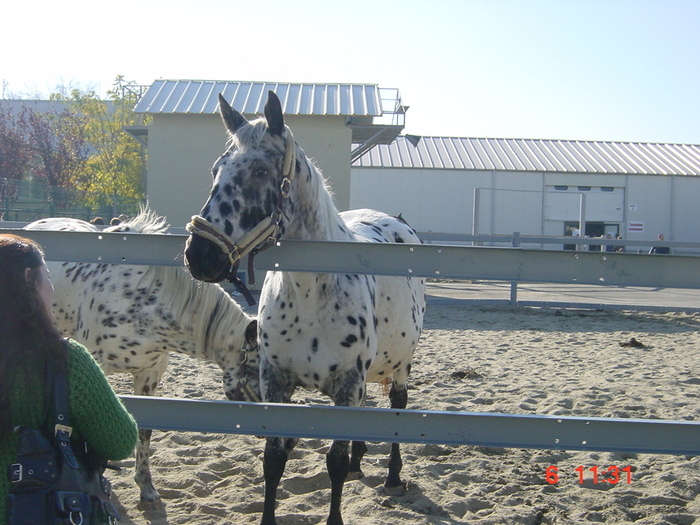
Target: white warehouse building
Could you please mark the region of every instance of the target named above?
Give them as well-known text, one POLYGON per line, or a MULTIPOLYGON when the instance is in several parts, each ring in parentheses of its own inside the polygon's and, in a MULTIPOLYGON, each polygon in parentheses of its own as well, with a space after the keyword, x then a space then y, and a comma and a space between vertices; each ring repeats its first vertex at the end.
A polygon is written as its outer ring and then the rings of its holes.
POLYGON ((417 231, 462 234, 513 234, 544 236, 573 235, 583 213, 587 236, 598 237, 608 233, 639 241, 655 240, 660 232, 670 241, 700 242, 700 145, 578 141, 400 136, 389 145, 377 145, 352 164, 350 207, 372 207, 396 214, 400 212, 417 231))

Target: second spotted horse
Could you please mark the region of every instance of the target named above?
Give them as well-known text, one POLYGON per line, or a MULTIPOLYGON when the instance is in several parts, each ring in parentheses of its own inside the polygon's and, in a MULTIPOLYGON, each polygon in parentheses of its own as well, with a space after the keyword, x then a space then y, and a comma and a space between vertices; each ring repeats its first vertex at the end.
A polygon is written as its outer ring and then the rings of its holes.
MULTIPOLYGON (((261 390, 263 402, 288 403, 298 386, 323 392, 338 406, 362 406, 368 381, 391 380, 390 398, 392 408, 407 407, 407 382, 413 354, 421 334, 425 305, 425 282, 419 278, 346 274, 269 271, 262 287, 258 315, 261 390)), ((220 112, 230 136, 230 145, 213 166, 214 186, 199 216, 194 217, 188 228, 191 233, 185 252, 186 262, 194 278, 215 283, 232 277, 242 256, 271 239, 420 243, 416 233, 402 220, 378 211, 358 210, 338 213, 321 173, 295 142, 290 129, 285 125, 280 100, 270 91, 264 117, 250 122, 219 96, 220 112)), ((349 458, 349 441, 334 441, 326 456, 331 485, 329 525, 343 524, 340 505, 345 479, 361 476, 360 461, 367 449, 364 442, 353 442, 349 458)), ((269 437, 264 452, 265 499, 262 520, 263 525, 275 525, 276 494, 287 460, 291 440, 269 437)), ((390 494, 403 492, 399 444, 392 444, 385 490, 390 494)))
MULTIPOLYGON (((169 352, 186 354, 214 362, 222 368, 224 392, 229 399, 259 400, 256 320, 243 311, 221 286, 198 282, 192 279, 184 268, 168 266, 151 266, 47 261, 55 288, 53 309, 57 327, 67 335, 85 344, 106 373, 132 373, 134 393, 138 395, 154 395, 167 366, 169 352)), ((163 505, 152 480, 149 462, 150 429, 141 429, 136 450, 134 478, 140 489, 140 509, 158 509, 163 505)), ((168 224, 146 208, 136 218, 102 230, 107 233, 129 234, 134 233, 165 234, 168 224)), ((32 222, 25 229, 98 232, 97 227, 85 221, 69 218, 49 218, 32 222)))

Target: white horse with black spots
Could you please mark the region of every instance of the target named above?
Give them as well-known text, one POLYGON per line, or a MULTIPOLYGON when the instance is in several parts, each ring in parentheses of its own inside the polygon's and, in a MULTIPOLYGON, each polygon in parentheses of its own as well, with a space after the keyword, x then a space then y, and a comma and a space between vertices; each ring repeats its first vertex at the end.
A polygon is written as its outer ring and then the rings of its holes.
MULTIPOLYGON (((410 371, 412 356, 420 335, 425 308, 425 285, 420 278, 297 272, 269 272, 262 286, 258 317, 262 401, 287 403, 298 386, 323 392, 338 406, 362 406, 367 382, 391 378, 390 399, 392 408, 405 408, 407 403, 406 381, 410 371)), ((280 100, 270 91, 264 118, 249 122, 220 96, 220 111, 231 140, 227 151, 213 164, 213 187, 207 202, 188 227, 191 233, 184 256, 194 278, 209 282, 219 282, 235 273, 239 258, 270 239, 421 243, 417 235, 403 220, 370 209, 338 213, 322 175, 297 144, 284 123, 280 100)), ((360 460, 367 449, 363 442, 353 442, 350 459, 347 441, 334 441, 327 454, 327 466, 331 482, 331 500, 328 524, 341 525, 341 496, 345 479, 361 477, 360 460)), ((265 498, 262 525, 275 525, 275 498, 293 441, 268 437, 264 455, 265 498)), ((391 494, 405 490, 399 474, 402 466, 398 444, 392 444, 385 490, 391 494)))
MULTIPOLYGON (((214 362, 222 368, 224 392, 229 399, 259 399, 256 320, 243 311, 221 286, 194 281, 182 267, 103 264, 48 261, 48 265, 54 285, 54 316, 58 328, 87 347, 106 373, 129 373, 133 375, 133 388, 136 395, 154 395, 159 382, 167 367, 169 351, 186 354, 214 362)), ((152 482, 149 463, 150 430, 141 429, 135 457, 135 480, 140 489, 140 508, 144 510, 161 508, 161 499, 152 482)), ((163 234, 167 228, 164 220, 144 210, 135 219, 102 230, 108 232, 163 234)), ((51 218, 36 221, 25 227, 31 230, 100 231, 97 227, 85 221, 68 218, 51 218)))

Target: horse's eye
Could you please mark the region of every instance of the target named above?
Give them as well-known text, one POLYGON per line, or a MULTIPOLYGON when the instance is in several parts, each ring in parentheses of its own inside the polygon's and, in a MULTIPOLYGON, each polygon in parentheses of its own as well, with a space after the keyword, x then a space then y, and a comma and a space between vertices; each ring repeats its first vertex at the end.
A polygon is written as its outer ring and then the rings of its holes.
POLYGON ((264 168, 258 168, 253 171, 253 175, 256 177, 261 178, 267 176, 268 172, 268 170, 264 168))

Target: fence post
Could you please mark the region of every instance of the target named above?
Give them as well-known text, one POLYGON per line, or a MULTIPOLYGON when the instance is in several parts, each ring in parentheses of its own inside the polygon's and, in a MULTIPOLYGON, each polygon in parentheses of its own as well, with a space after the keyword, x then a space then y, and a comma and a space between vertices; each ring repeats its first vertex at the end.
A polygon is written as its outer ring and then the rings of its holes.
MULTIPOLYGON (((517 290, 518 286, 517 281, 512 281, 511 283, 510 298, 510 302, 511 306, 517 306, 517 290)), ((513 232, 512 245, 514 247, 519 247, 521 243, 520 236, 520 232, 513 232)))
MULTIPOLYGON (((473 194, 473 206, 472 229, 472 235, 474 236, 478 235, 479 227, 480 201, 480 188, 475 188, 473 194)), ((472 241, 472 246, 481 246, 483 243, 479 241, 472 241)))
MULTIPOLYGON (((586 195, 583 193, 580 194, 579 217, 579 238, 581 239, 586 237, 586 195)), ((576 250, 580 251, 584 250, 588 250, 588 247, 582 244, 576 244, 576 250)))

